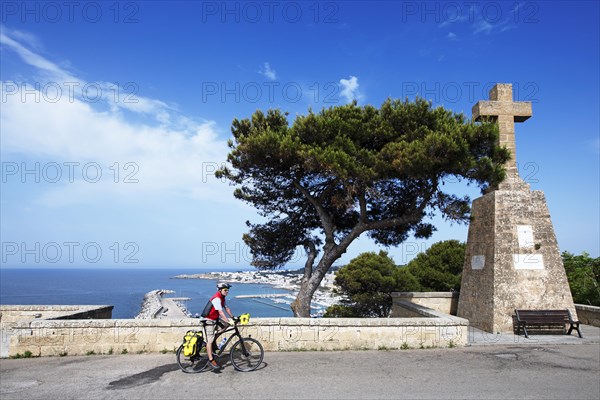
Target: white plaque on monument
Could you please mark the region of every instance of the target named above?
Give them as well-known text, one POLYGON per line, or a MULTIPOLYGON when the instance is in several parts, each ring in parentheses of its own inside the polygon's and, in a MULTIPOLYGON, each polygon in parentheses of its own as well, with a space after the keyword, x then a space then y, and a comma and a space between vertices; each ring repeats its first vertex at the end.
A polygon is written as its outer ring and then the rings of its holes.
POLYGON ((532 226, 528 225, 518 225, 517 228, 519 248, 531 248, 534 246, 534 242, 532 226))
POLYGON ((543 256, 540 254, 513 254, 514 261, 514 265, 515 269, 520 270, 543 270, 544 268, 543 256))
POLYGON ((472 256, 471 263, 471 268, 474 270, 480 270, 484 268, 485 262, 485 255, 474 255, 476 256, 472 256))

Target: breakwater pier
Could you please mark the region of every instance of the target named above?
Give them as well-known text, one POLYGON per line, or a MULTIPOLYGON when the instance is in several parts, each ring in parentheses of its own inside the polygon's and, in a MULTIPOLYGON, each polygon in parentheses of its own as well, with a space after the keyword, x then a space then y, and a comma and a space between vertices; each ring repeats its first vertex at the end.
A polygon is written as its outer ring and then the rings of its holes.
POLYGON ((160 289, 148 292, 144 297, 140 313, 134 319, 151 319, 174 318, 178 319, 185 318, 190 316, 184 303, 191 299, 182 297, 174 298, 164 297, 165 294, 172 294, 176 292, 169 290, 160 289))

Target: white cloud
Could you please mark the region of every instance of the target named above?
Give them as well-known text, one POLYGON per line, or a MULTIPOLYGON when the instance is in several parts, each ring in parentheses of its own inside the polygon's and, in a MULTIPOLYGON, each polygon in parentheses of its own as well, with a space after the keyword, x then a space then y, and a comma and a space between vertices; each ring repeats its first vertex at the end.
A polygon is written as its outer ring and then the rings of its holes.
POLYGON ((491 20, 487 20, 484 16, 479 16, 474 22, 472 26, 473 28, 473 34, 483 33, 487 35, 497 32, 501 33, 510 30, 515 29, 516 27, 515 23, 509 18, 499 21, 491 20))
MULTIPOLYGON (((71 100, 82 100, 88 103, 103 103, 108 105, 112 111, 126 110, 154 117, 158 122, 167 123, 171 118, 170 114, 175 108, 159 100, 148 98, 138 95, 139 87, 133 82, 128 83, 125 87, 119 87, 113 83, 101 82, 89 82, 78 78, 68 71, 40 55, 30 50, 3 32, 0 35, 0 43, 15 51, 24 62, 35 68, 42 73, 41 82, 35 82, 39 87, 41 95, 47 98, 52 96, 44 96, 46 90, 59 86, 63 95, 71 100)), ((38 40, 29 34, 20 33, 20 35, 30 37, 30 41, 38 40)), ((14 89, 11 82, 5 82, 9 91, 14 89)))
POLYGON ((341 90, 340 95, 345 98, 348 103, 354 100, 358 100, 363 98, 358 89, 359 87, 358 78, 354 76, 350 76, 350 79, 340 79, 341 90))
POLYGON ((214 178, 214 172, 224 162, 228 149, 225 141, 218 138, 214 121, 200 121, 178 114, 174 108, 159 100, 136 95, 128 97, 129 102, 111 97, 115 88, 106 83, 96 83, 97 87, 106 91, 100 101, 87 101, 81 89, 87 83, 3 33, 0 42, 16 52, 23 61, 48 75, 46 82, 21 82, 3 81, 1 89, 2 107, 0 122, 2 127, 1 146, 4 161, 23 160, 53 161, 61 165, 66 162, 77 163, 75 182, 67 183, 65 178, 42 194, 37 202, 50 206, 62 206, 67 204, 97 202, 116 195, 141 200, 149 198, 173 195, 195 199, 209 199, 217 202, 234 201, 230 186, 214 178), (91 185, 82 178, 81 167, 88 163, 97 163, 110 178, 91 185), (137 183, 123 184, 123 178, 135 171, 137 183), (114 164, 119 164, 121 184, 114 184, 114 164), (62 95, 56 96, 56 88, 62 89, 62 95), (75 83, 80 87, 76 90, 72 90, 75 83))
POLYGON ((15 51, 21 58, 26 63, 40 70, 48 73, 58 79, 69 82, 75 79, 55 64, 47 60, 43 57, 31 51, 15 40, 8 36, 6 31, 4 28, 0 33, 0 44, 8 47, 15 51))
POLYGON ((267 78, 271 80, 277 80, 276 71, 272 69, 269 63, 270 62, 265 62, 259 72, 261 74, 267 78))
POLYGON ((461 23, 467 21, 469 18, 469 11, 465 11, 460 13, 456 15, 451 15, 445 16, 445 19, 438 26, 439 28, 443 28, 449 25, 461 23))
POLYGON ((487 35, 497 32, 502 33, 516 28, 516 26, 510 19, 506 19, 502 21, 498 22, 491 23, 484 19, 480 19, 473 24, 473 34, 483 33, 487 35))
POLYGON ((42 49, 43 47, 41 43, 36 36, 30 33, 9 28, 3 25, 0 25, 0 34, 7 34, 18 41, 26 43, 29 47, 38 50, 42 49))
MULTIPOLYGON (((485 10, 480 7, 479 3, 472 3, 469 7, 452 14, 446 15, 444 21, 438 24, 438 28, 444 28, 452 25, 457 26, 460 24, 467 23, 471 24, 473 34, 478 34, 482 33, 488 35, 496 32, 501 33, 516 28, 516 24, 512 21, 510 17, 504 17, 502 20, 502 15, 493 15, 489 10, 490 16, 485 10)), ((516 3, 509 15, 516 15, 517 10, 521 7, 521 3, 516 3)), ((458 38, 454 32, 449 32, 446 37, 450 40, 454 40, 458 38)))
POLYGON ((493 30, 494 29, 494 25, 483 19, 479 19, 478 21, 474 23, 473 27, 474 29, 473 34, 477 34, 482 32, 486 34, 490 34, 493 30))

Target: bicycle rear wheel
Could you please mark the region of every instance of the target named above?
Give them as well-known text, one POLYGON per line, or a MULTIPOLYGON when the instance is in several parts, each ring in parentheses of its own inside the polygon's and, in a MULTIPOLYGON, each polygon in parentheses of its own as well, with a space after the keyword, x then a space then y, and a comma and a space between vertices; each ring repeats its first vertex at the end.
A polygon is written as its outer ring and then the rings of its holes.
POLYGON ((180 345, 176 353, 177 357, 177 362, 182 371, 186 373, 198 373, 204 370, 208 363, 208 357, 206 351, 206 346, 204 342, 198 354, 191 356, 185 356, 183 352, 183 345, 180 345))
POLYGON ((244 372, 254 371, 262 362, 264 355, 264 351, 260 342, 252 338, 243 338, 234 344, 231 349, 230 355, 231 361, 235 369, 244 372))

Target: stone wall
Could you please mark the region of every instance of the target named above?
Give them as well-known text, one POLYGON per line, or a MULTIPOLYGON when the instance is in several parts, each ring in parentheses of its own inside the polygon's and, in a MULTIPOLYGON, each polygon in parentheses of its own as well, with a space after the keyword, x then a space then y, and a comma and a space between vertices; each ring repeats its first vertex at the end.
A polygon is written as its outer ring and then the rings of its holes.
MULTIPOLYGON (((456 315, 459 296, 459 292, 393 292, 392 295, 393 303, 399 300, 403 300, 429 308, 445 314, 456 315)), ((412 316, 410 315, 406 315, 408 310, 393 306, 392 312, 392 316, 397 317, 401 317, 412 316)))
POLYGON ((0 305, 0 323, 11 323, 24 321, 28 321, 36 319, 112 319, 112 314, 113 306, 109 305, 92 305, 88 306, 82 305, 0 305))
POLYGON ((577 316, 581 323, 598 327, 600 327, 600 307, 586 305, 576 304, 575 306, 577 310, 577 316))
MULTIPOLYGON (((320 319, 302 318, 257 318, 252 320, 250 325, 242 326, 242 334, 259 339, 267 351, 379 349, 383 348, 396 349, 407 346, 411 348, 461 346, 468 344, 468 321, 434 312, 430 317, 369 319, 353 318, 320 319)), ((183 336, 188 329, 199 329, 199 320, 191 318, 177 320, 37 320, 26 322, 3 323, 3 330, 8 334, 6 354, 12 356, 29 351, 35 356, 102 354, 108 354, 173 351, 181 344, 183 336)))

